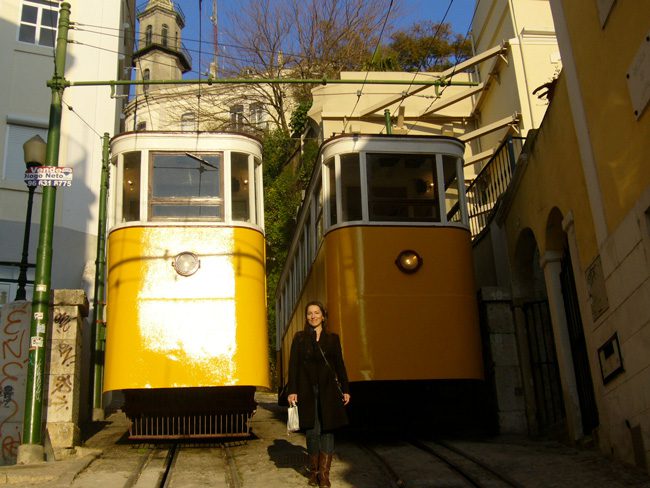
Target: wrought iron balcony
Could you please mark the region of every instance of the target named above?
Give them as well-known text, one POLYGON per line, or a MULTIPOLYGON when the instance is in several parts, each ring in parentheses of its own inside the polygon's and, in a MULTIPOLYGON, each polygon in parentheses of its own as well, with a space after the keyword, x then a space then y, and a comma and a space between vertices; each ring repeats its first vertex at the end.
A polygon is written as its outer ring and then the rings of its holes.
POLYGON ((499 147, 494 154, 472 182, 467 189, 467 198, 470 228, 473 239, 482 232, 488 223, 492 212, 498 200, 508 187, 512 177, 517 159, 521 153, 525 137, 508 137, 499 147))

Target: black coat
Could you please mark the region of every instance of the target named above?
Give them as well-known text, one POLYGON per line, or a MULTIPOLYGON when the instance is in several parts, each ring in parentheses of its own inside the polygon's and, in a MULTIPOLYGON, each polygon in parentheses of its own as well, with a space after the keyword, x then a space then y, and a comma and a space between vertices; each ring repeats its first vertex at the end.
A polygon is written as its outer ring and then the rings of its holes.
MULTIPOLYGON (((322 425, 321 429, 326 431, 342 427, 348 423, 347 415, 343 404, 342 395, 337 386, 334 373, 338 379, 343 393, 349 393, 349 386, 347 374, 343 360, 339 336, 337 334, 322 332, 318 343, 324 354, 331 368, 326 367, 326 373, 320 377, 318 382, 322 425)), ((313 388, 310 381, 308 371, 309 364, 306 357, 308 348, 305 347, 305 340, 309 341, 311 339, 302 331, 295 333, 292 343, 290 355, 288 377, 288 394, 298 394, 298 409, 301 429, 313 429, 315 416, 315 402, 313 388)), ((317 347, 312 353, 320 355, 317 347)))

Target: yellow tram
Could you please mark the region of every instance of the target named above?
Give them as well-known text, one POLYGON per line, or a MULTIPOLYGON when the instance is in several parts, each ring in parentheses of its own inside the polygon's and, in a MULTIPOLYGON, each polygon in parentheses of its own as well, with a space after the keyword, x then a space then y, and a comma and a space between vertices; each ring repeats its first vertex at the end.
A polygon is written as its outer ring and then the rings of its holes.
POLYGON ((111 193, 108 246, 107 315, 104 391, 122 391, 126 400, 124 408, 132 423, 130 433, 132 438, 172 438, 247 435, 249 420, 255 409, 254 394, 256 387, 269 387, 268 341, 266 316, 265 245, 263 226, 261 146, 257 140, 241 134, 158 132, 120 134, 111 141, 112 162, 117 169, 111 193))
MULTIPOLYGON (((284 401, 290 347, 293 335, 304 327, 304 306, 311 300, 323 300, 329 311, 329 327, 340 336, 353 399, 351 405, 354 421, 385 420, 386 416, 404 410, 407 402, 419 411, 425 405, 431 415, 443 422, 452 417, 451 410, 469 415, 484 391, 480 329, 473 274, 470 236, 464 190, 463 165, 464 144, 455 138, 435 136, 352 135, 333 137, 321 145, 315 169, 298 216, 298 225, 278 287, 276 298, 278 360, 280 375, 280 401, 284 401)), ((422 419, 416 415, 412 420, 418 424, 422 419)))

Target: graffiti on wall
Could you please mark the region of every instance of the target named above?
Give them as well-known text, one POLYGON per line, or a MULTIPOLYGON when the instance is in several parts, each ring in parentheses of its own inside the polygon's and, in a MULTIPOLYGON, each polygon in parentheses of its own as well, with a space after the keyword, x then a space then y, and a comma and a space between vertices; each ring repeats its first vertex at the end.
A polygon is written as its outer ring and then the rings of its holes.
POLYGON ((27 371, 29 356, 29 334, 31 303, 21 301, 4 305, 0 313, 0 341, 2 345, 0 353, 0 465, 11 464, 15 462, 18 446, 20 445, 24 412, 24 405, 27 371))

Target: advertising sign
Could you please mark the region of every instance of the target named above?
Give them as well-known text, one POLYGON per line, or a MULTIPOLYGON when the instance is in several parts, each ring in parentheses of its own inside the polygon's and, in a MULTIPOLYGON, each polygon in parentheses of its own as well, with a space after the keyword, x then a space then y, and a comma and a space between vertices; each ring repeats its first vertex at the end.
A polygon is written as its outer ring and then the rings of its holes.
POLYGON ((25 173, 25 181, 28 186, 40 186, 69 187, 71 186, 73 174, 72 168, 52 166, 29 167, 25 173))

